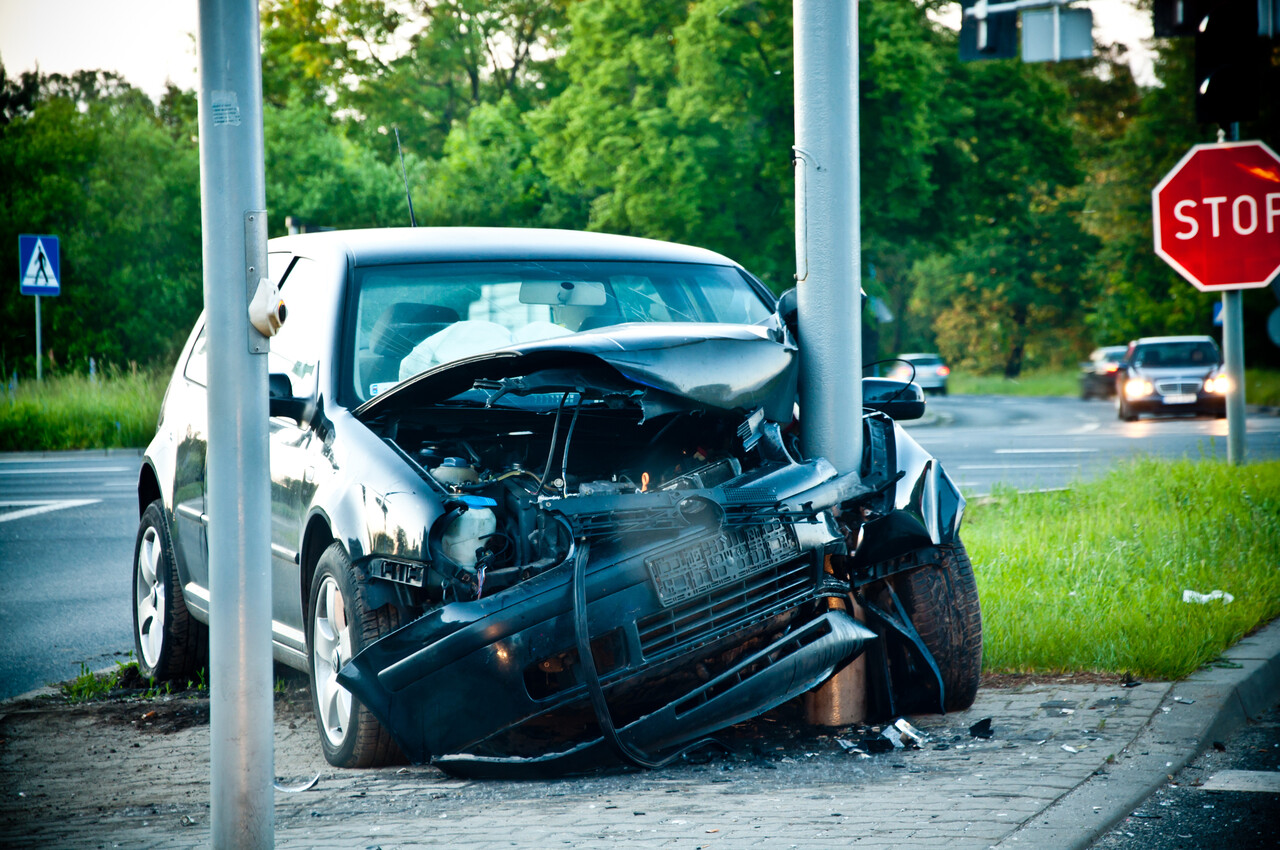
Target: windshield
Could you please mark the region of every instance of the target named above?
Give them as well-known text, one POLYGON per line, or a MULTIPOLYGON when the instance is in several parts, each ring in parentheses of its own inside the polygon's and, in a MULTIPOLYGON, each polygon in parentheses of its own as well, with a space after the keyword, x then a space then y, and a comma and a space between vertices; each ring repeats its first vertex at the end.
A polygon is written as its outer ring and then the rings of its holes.
POLYGON ((1189 341, 1160 343, 1138 346, 1134 353, 1134 362, 1136 366, 1149 368, 1214 366, 1219 362, 1218 350, 1211 341, 1189 341))
POLYGON ((695 264, 598 261, 506 261, 500 262, 434 263, 356 268, 354 279, 354 319, 343 346, 359 400, 366 400, 407 378, 449 362, 491 351, 629 322, 701 322, 754 324, 767 319, 773 310, 735 267, 695 264))

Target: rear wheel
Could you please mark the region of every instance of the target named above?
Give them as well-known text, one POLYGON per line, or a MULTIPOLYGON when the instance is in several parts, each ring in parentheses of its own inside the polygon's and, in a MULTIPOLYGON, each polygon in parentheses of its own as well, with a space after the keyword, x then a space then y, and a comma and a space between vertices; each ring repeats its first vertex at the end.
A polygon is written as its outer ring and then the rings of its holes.
MULTIPOLYGON (((912 623, 937 664, 945 690, 945 711, 965 710, 973 704, 979 686, 982 660, 982 626, 978 594, 972 566, 963 544, 957 540, 954 544, 940 547, 938 563, 919 568, 897 578, 895 582, 897 592, 912 623)), ((919 706, 904 706, 904 710, 936 710, 936 700, 929 709, 919 706)))
POLYGON ((399 611, 389 604, 371 612, 366 604, 364 590, 341 544, 334 543, 322 554, 312 581, 306 634, 313 706, 325 758, 334 766, 356 768, 389 764, 402 759, 397 745, 375 717, 337 681, 337 671, 369 643, 400 626, 399 611))
POLYGON ((174 564, 173 552, 162 503, 157 500, 147 507, 142 515, 134 549, 133 602, 135 647, 139 671, 143 677, 161 680, 191 680, 205 663, 207 655, 207 627, 193 618, 186 607, 180 578, 174 564))

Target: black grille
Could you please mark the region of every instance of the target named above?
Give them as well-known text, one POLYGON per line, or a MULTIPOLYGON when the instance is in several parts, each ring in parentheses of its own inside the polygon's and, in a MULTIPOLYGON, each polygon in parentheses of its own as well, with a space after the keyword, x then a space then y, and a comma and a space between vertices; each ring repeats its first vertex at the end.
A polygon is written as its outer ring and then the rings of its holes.
POLYGON ((642 652, 646 660, 653 661, 709 641, 753 621, 760 621, 792 606, 815 587, 815 569, 807 558, 772 566, 723 585, 704 595, 679 603, 637 622, 642 652))

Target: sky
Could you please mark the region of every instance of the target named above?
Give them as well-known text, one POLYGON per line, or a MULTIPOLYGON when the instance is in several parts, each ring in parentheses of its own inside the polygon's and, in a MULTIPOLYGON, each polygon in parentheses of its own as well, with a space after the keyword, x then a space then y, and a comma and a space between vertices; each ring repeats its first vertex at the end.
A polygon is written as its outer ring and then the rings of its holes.
MULTIPOLYGON (((130 83, 157 98, 169 80, 183 88, 195 89, 198 81, 194 36, 197 25, 197 0, 0 0, 0 60, 10 78, 38 67, 45 73, 67 73, 83 69, 116 70, 130 83)), ((1140 42, 1151 35, 1150 12, 1137 12, 1128 0, 1091 0, 1076 6, 1093 10, 1095 31, 1103 40, 1124 42, 1134 52, 1135 70, 1140 82, 1152 83, 1150 55, 1140 42)))

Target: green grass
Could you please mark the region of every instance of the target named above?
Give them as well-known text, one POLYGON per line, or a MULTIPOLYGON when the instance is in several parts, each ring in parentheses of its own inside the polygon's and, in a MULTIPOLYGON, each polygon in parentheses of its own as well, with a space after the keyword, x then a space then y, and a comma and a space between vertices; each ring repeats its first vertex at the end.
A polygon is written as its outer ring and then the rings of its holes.
POLYGON ((1247 404, 1255 405, 1280 406, 1280 371, 1270 370, 1250 370, 1246 364, 1245 377, 1245 398, 1247 404))
POLYGON ((43 382, 24 381, 13 390, 0 390, 0 451, 38 451, 145 446, 154 433, 168 375, 143 371, 122 372, 100 375, 92 382, 87 376, 73 375, 46 378, 43 382))
POLYGON ((1079 392, 1078 373, 1074 370, 1040 370, 1024 373, 1016 379, 1009 379, 1002 376, 986 376, 954 371, 949 379, 948 391, 953 394, 982 395, 1049 396, 1076 396, 1079 392))
POLYGON ((1280 614, 1280 461, 1233 467, 1221 462, 1139 460, 1115 470, 1102 480, 1081 484, 1068 491, 1025 494, 1002 490, 988 503, 970 505, 964 536, 975 566, 984 617, 984 667, 991 672, 1099 671, 1165 678, 1181 677, 1214 659, 1233 642, 1280 614), (1181 601, 1184 588, 1204 592, 1221 589, 1236 597, 1232 603, 1191 604, 1181 601))

